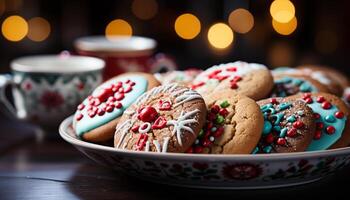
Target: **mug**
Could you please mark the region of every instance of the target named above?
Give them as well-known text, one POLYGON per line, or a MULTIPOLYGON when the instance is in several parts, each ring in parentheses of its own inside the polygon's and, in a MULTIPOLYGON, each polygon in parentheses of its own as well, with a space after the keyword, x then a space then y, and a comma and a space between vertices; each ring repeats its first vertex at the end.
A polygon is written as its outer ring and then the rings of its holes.
POLYGON ((11 68, 12 74, 0 75, 0 101, 11 115, 20 120, 26 121, 38 125, 44 129, 56 128, 64 118, 74 113, 78 104, 95 88, 102 82, 102 74, 105 64, 103 60, 97 58, 82 56, 77 56, 41 55, 18 58, 11 62, 11 68), (6 94, 7 85, 12 88, 13 104, 11 103, 6 94))
POLYGON ((116 36, 107 38, 104 36, 89 36, 77 39, 74 44, 78 54, 88 56, 94 56, 105 60, 106 66, 104 73, 104 80, 108 79, 116 75, 126 72, 144 72, 153 73, 161 71, 170 71, 176 69, 176 65, 174 61, 170 56, 163 54, 154 54, 157 43, 154 39, 144 37, 134 36, 127 37, 125 36, 116 36))

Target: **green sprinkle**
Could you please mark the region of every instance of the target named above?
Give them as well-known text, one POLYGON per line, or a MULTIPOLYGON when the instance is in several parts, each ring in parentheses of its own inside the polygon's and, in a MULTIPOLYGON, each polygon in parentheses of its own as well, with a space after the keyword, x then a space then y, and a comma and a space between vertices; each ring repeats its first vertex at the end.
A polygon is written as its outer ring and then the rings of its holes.
POLYGON ((224 101, 219 105, 223 108, 226 108, 230 105, 226 99, 225 101, 224 101))
POLYGON ((224 123, 225 120, 223 116, 219 115, 218 115, 216 119, 216 123, 220 124, 224 123))
POLYGON ((204 132, 203 129, 201 129, 198 136, 200 138, 204 136, 204 132))

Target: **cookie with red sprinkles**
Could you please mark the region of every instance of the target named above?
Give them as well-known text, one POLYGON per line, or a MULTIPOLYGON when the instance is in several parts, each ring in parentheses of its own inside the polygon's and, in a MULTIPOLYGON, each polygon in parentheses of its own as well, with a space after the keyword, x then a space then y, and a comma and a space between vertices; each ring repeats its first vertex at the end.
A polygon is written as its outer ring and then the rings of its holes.
POLYGON ((315 130, 315 121, 312 109, 308 107, 306 103, 300 100, 287 100, 283 98, 269 98, 271 99, 262 100, 257 102, 260 106, 261 111, 264 117, 264 125, 261 138, 257 147, 253 150, 252 154, 261 153, 279 153, 300 152, 304 151, 312 141, 315 130))
POLYGON ((159 85, 160 84, 153 75, 144 73, 126 73, 110 79, 103 83, 93 91, 91 95, 86 98, 77 108, 77 110, 74 116, 73 126, 78 137, 84 140, 92 142, 104 142, 113 138, 115 129, 116 126, 125 109, 127 109, 137 98, 150 89, 159 85))
POLYGON ((255 100, 266 98, 269 94, 273 87, 273 79, 271 74, 267 67, 261 64, 252 63, 248 63, 240 61, 235 62, 217 65, 211 67, 199 74, 195 79, 190 86, 193 89, 199 92, 204 98, 206 100, 210 98, 210 96, 216 96, 217 93, 223 92, 232 94, 237 93, 246 96, 255 100))
POLYGON ((334 95, 326 93, 303 93, 305 94, 296 95, 288 97, 287 99, 299 100, 303 100, 312 109, 314 113, 314 117, 316 121, 316 129, 314 135, 313 140, 307 149, 307 151, 323 150, 331 148, 336 148, 345 147, 350 144, 350 123, 348 119, 349 111, 348 107, 346 105, 342 100, 342 99, 334 95))
POLYGON ((263 125, 263 117, 258 106, 255 101, 245 96, 236 94, 234 95, 227 93, 223 93, 220 95, 213 96, 206 102, 208 111, 207 113, 206 122, 194 143, 187 151, 187 153, 199 153, 222 154, 250 154, 257 144, 260 138, 263 125))
POLYGON ((125 111, 115 131, 114 146, 119 149, 124 149, 136 151, 165 153, 169 152, 182 153, 186 151, 192 144, 198 135, 205 121, 206 111, 205 103, 201 95, 197 92, 174 82, 173 84, 163 85, 152 89, 141 96, 125 111))

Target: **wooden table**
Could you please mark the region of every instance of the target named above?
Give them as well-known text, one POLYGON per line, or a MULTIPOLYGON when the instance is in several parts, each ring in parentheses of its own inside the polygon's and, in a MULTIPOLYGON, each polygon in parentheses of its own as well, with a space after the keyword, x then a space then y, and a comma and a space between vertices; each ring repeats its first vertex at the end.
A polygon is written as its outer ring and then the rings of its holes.
POLYGON ((37 200, 46 199, 125 199, 215 199, 238 199, 258 197, 260 199, 298 199, 322 197, 330 196, 334 198, 342 195, 346 195, 350 193, 350 168, 347 168, 333 176, 312 184, 282 189, 278 189, 247 191, 224 191, 190 189, 160 185, 146 182, 120 174, 100 166, 89 160, 69 144, 57 137, 53 139, 41 139, 35 136, 33 126, 26 125, 22 123, 13 121, 0 116, 0 199, 33 199, 37 200))

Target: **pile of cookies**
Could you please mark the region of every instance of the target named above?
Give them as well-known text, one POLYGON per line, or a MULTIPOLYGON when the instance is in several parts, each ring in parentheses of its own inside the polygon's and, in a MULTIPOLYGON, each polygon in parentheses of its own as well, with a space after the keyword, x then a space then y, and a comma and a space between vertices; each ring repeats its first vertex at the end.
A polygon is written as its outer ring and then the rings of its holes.
POLYGON ((350 131, 349 108, 345 101, 350 100, 349 84, 347 78, 342 74, 330 68, 321 66, 302 66, 295 68, 281 68, 270 70, 264 65, 239 61, 231 63, 216 65, 203 71, 199 70, 174 71, 160 74, 132 73, 122 74, 107 81, 94 90, 78 107, 74 117, 73 124, 77 137, 85 141, 107 145, 113 144, 114 148, 150 152, 161 152, 221 154, 242 154, 283 153, 322 150, 345 147, 350 144, 350 131))

